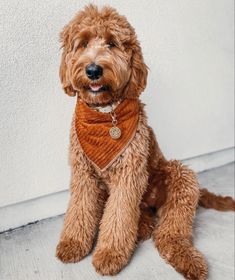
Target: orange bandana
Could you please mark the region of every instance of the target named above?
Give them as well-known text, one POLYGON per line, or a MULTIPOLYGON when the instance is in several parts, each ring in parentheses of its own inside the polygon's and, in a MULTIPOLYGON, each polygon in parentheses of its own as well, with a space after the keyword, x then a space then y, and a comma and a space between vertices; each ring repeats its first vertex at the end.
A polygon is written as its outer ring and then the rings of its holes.
POLYGON ((138 123, 140 105, 138 100, 132 99, 126 99, 118 105, 114 111, 114 114, 117 122, 116 125, 112 123, 112 118, 111 113, 105 113, 97 111, 93 109, 83 102, 78 100, 75 113, 75 125, 78 139, 83 150, 86 155, 99 169, 104 170, 114 162, 122 153, 134 137, 138 123), (113 133, 113 127, 114 129, 114 136, 113 133))

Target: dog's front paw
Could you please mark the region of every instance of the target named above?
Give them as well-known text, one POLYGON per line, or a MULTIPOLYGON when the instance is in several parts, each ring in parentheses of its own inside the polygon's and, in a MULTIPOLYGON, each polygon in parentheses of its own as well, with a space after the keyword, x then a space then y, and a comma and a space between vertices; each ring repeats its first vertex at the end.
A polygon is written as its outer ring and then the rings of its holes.
POLYGON ((118 273, 127 263, 128 262, 128 258, 124 256, 121 252, 118 252, 114 250, 108 249, 104 249, 102 250, 98 250, 94 253, 93 258, 93 264, 97 272, 103 275, 114 275, 118 273))
POLYGON ((59 242, 56 249, 56 257, 65 263, 74 263, 79 261, 88 253, 86 249, 84 248, 80 242, 76 241, 69 239, 71 240, 64 240, 59 242))

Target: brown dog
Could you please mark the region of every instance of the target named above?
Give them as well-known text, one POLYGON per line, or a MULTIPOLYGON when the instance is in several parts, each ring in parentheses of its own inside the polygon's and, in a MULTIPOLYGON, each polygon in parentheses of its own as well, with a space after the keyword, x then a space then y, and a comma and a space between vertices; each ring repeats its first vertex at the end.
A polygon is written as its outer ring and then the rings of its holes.
POLYGON ((163 258, 188 279, 207 279, 207 265, 203 256, 192 244, 192 225, 197 205, 224 210, 235 210, 235 203, 233 199, 216 196, 204 189, 200 191, 196 177, 193 171, 184 166, 178 161, 167 161, 161 152, 152 130, 148 125, 146 116, 139 96, 146 86, 147 70, 135 32, 124 16, 120 16, 113 8, 105 7, 99 11, 97 7, 90 5, 76 15, 72 21, 66 26, 61 34, 63 51, 60 72, 60 76, 64 89, 67 94, 78 98, 71 130, 70 161, 72 170, 71 179, 71 197, 60 241, 57 247, 57 257, 64 262, 78 262, 91 251, 97 231, 99 226, 98 238, 93 258, 93 264, 98 272, 105 275, 116 274, 128 263, 138 240, 144 240, 152 236, 156 246, 163 258), (155 221, 156 211, 159 219, 155 221))

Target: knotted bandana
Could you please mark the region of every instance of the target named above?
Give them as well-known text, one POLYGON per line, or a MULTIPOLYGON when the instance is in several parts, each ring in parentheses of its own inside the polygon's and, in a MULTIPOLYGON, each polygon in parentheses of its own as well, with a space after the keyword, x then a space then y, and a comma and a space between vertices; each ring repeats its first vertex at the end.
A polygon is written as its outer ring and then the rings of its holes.
POLYGON ((138 100, 134 99, 125 99, 114 109, 113 113, 105 113, 97 111, 93 108, 89 107, 87 104, 80 100, 77 101, 75 116, 75 125, 78 139, 81 146, 88 159, 102 171, 111 165, 124 151, 133 138, 137 128, 139 116, 140 104, 138 100), (118 138, 114 140, 115 136, 111 134, 114 127, 114 134, 118 132, 122 135, 118 134, 118 138), (115 115, 116 122, 112 123, 112 115, 115 115))

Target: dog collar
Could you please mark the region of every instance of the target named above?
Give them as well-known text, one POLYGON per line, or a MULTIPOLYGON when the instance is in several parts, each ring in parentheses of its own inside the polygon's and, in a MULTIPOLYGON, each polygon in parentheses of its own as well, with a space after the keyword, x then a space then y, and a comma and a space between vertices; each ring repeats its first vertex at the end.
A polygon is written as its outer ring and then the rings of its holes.
POLYGON ((117 102, 104 106, 91 106, 91 108, 97 111, 104 113, 111 113, 112 111, 116 109, 116 108, 120 103, 121 102, 117 102))
POLYGON ((89 160, 102 171, 108 167, 121 155, 134 137, 138 123, 140 104, 137 99, 126 99, 119 104, 118 104, 116 108, 107 113, 100 112, 90 107, 85 103, 78 99, 75 112, 75 123, 77 136, 81 147, 89 160))
POLYGON ((114 139, 119 139, 121 136, 121 129, 117 126, 118 122, 115 111, 116 107, 121 103, 119 102, 117 102, 103 107, 99 106, 91 107, 97 111, 104 113, 109 113, 112 119, 112 125, 113 125, 109 130, 110 137, 112 137, 114 139))

